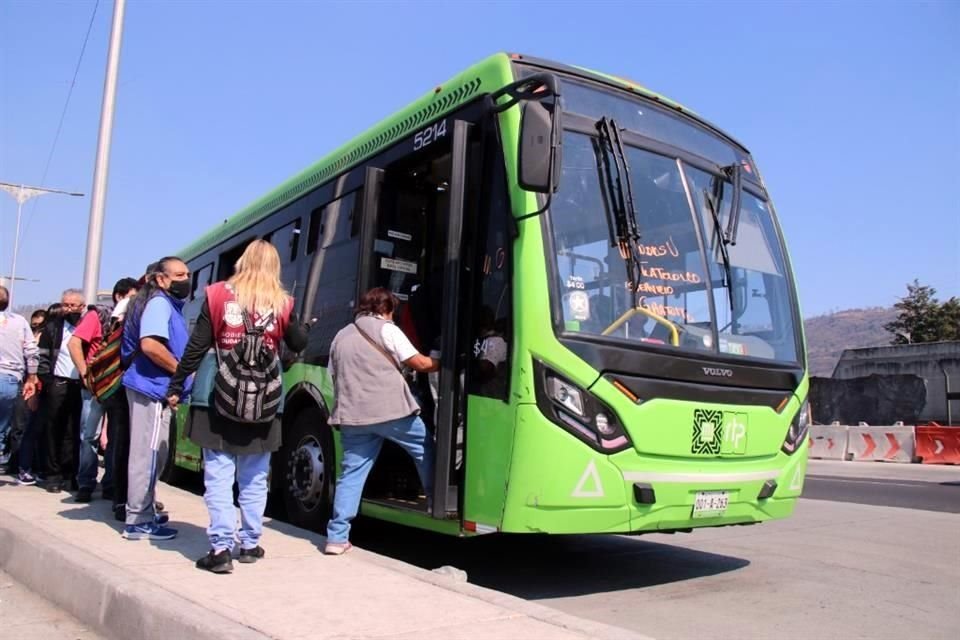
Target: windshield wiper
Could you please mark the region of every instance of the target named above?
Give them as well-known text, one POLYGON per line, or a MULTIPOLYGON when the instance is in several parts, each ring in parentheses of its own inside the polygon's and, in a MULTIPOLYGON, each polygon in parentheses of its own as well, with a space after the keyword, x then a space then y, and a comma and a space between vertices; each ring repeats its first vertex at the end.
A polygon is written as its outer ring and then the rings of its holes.
MULTIPOLYGON (((706 189, 703 190, 703 195, 712 216, 717 243, 724 267, 724 286, 728 292, 728 298, 731 308, 731 312, 735 311, 734 307, 732 283, 732 269, 727 245, 732 244, 727 233, 721 229, 722 226, 719 211, 723 198, 724 180, 719 176, 713 176, 712 181, 712 193, 706 189)), ((731 211, 731 219, 733 215, 731 211)))
POLYGON ((736 162, 723 168, 724 172, 729 176, 733 186, 733 200, 731 204, 731 213, 725 234, 725 237, 728 243, 735 246, 737 238, 739 224, 741 200, 742 184, 742 169, 739 162, 736 162))
POLYGON ((620 256, 625 262, 634 308, 639 305, 638 290, 642 269, 636 248, 641 238, 633 199, 632 184, 624 148, 618 126, 614 120, 604 117, 595 123, 602 148, 598 154, 598 169, 607 183, 605 190, 612 205, 613 220, 608 216, 611 237, 615 237, 620 256), (610 165, 611 155, 616 171, 615 177, 610 165))

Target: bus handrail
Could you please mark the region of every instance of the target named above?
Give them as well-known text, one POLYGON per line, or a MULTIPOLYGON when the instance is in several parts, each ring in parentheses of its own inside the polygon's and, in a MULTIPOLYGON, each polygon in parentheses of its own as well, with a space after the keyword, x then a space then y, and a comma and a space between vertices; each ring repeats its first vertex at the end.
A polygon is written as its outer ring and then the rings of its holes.
POLYGON ((617 329, 628 320, 639 312, 658 323, 669 328, 671 335, 671 345, 679 347, 679 331, 677 326, 665 318, 647 309, 638 306, 628 310, 601 333, 604 336, 608 335, 617 329))

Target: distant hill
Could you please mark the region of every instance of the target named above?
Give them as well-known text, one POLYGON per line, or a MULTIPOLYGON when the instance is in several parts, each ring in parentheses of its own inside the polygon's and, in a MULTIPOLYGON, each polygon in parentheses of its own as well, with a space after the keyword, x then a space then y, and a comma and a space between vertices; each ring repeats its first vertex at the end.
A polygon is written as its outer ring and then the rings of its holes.
POLYGON ((830 377, 843 349, 890 345, 892 338, 891 334, 884 329, 884 325, 896 319, 897 313, 894 308, 866 308, 845 310, 806 319, 804 324, 808 350, 810 372, 812 376, 830 377))

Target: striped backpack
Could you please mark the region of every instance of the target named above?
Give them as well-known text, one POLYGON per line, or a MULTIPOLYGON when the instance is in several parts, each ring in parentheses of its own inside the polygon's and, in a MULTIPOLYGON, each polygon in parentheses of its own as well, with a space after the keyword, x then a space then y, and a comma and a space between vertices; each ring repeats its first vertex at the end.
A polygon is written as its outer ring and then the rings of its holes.
POLYGON ((214 347, 218 361, 218 369, 214 382, 213 404, 219 415, 236 422, 250 424, 270 423, 278 413, 282 396, 281 365, 278 355, 267 346, 264 336, 265 329, 273 320, 273 312, 261 319, 254 325, 247 312, 243 309, 244 334, 236 345, 221 355, 219 347, 214 347))
POLYGON ((103 344, 88 364, 86 376, 87 387, 99 402, 103 402, 113 395, 120 387, 124 369, 121 362, 121 343, 123 332, 123 321, 116 321, 109 332, 104 332, 103 344))

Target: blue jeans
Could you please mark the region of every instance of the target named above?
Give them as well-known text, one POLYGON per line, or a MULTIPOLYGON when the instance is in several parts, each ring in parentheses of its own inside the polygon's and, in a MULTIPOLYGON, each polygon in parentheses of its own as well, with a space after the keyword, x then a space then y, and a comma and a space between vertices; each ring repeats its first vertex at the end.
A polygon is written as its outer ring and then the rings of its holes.
POLYGON ((264 453, 235 455, 221 451, 203 449, 204 477, 205 489, 204 498, 211 520, 207 532, 211 547, 216 552, 233 549, 237 537, 242 549, 253 549, 258 545, 262 532, 262 523, 268 495, 268 477, 271 453, 264 453), (241 526, 237 532, 237 517, 233 496, 233 486, 235 478, 239 486, 239 498, 241 526))
MULTIPOLYGON (((13 418, 16 399, 20 389, 20 383, 19 379, 11 375, 5 374, 0 374, 0 454, 5 458, 9 452, 7 449, 7 440, 13 418)), ((1 462, 6 463, 6 459, 1 462)))
POLYGON ((421 481, 428 497, 432 496, 434 458, 433 443, 421 418, 414 415, 378 424, 358 426, 343 426, 340 430, 340 438, 343 450, 340 475, 337 480, 332 519, 328 522, 327 533, 328 542, 341 543, 348 541, 351 520, 357 515, 365 482, 379 453, 384 439, 389 440, 399 445, 411 456, 416 464, 421 481))
POLYGON ((95 489, 97 483, 98 457, 97 453, 104 410, 93 394, 84 388, 81 393, 82 398, 80 446, 79 463, 77 478, 79 488, 91 490, 95 489))

